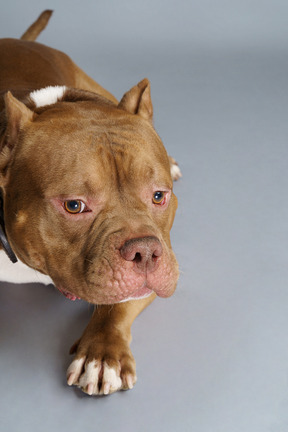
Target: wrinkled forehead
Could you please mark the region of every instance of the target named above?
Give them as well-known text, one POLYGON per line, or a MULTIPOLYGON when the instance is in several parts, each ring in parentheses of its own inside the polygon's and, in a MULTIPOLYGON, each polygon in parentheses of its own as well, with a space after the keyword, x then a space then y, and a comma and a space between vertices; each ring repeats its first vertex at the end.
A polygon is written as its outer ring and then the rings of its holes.
POLYGON ((129 182, 132 178, 134 183, 149 182, 163 183, 170 188, 171 181, 168 157, 165 149, 159 137, 152 126, 146 121, 135 116, 114 114, 111 118, 103 111, 94 115, 84 116, 82 112, 75 118, 46 114, 45 119, 41 116, 34 122, 26 132, 25 140, 22 144, 22 150, 18 161, 21 166, 25 160, 25 169, 37 178, 42 178, 46 185, 60 183, 67 190, 82 186, 90 184, 92 189, 95 183, 100 187, 116 181, 120 183, 129 182))

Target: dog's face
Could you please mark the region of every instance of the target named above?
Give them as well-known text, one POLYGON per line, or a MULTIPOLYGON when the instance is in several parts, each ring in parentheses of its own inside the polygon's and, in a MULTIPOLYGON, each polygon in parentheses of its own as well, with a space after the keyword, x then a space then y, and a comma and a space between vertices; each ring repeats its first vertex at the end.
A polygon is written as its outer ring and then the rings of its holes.
POLYGON ((7 128, 2 144, 2 152, 0 158, 1 184, 4 194, 6 230, 10 242, 16 254, 27 265, 50 276, 58 289, 70 299, 78 297, 92 303, 104 304, 115 303, 129 299, 145 297, 155 291, 158 296, 168 297, 174 292, 178 276, 178 266, 171 247, 169 234, 177 206, 177 200, 173 193, 169 162, 164 146, 151 124, 152 106, 146 91, 142 89, 136 96, 134 88, 128 92, 117 107, 98 98, 75 96, 68 95, 56 104, 31 110, 12 97, 6 97, 7 128))

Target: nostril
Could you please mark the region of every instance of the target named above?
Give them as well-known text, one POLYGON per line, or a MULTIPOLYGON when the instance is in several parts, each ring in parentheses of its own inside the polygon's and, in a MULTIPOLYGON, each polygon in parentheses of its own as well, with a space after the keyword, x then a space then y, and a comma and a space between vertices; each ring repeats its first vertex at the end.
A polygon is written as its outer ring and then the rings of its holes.
POLYGON ((140 263, 142 259, 142 257, 140 253, 138 252, 137 251, 133 260, 135 263, 140 263))

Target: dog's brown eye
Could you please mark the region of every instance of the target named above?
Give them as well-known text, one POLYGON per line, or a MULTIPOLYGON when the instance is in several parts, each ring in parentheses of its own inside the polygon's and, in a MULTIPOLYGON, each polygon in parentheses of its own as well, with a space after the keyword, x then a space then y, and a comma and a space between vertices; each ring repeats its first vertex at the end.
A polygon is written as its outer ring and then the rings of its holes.
POLYGON ((86 206, 81 200, 68 200, 64 202, 64 207, 67 212, 71 214, 77 214, 81 213, 85 210, 86 206))
POLYGON ((154 204, 163 205, 165 202, 165 193, 161 191, 156 191, 153 195, 153 196, 152 200, 154 204))

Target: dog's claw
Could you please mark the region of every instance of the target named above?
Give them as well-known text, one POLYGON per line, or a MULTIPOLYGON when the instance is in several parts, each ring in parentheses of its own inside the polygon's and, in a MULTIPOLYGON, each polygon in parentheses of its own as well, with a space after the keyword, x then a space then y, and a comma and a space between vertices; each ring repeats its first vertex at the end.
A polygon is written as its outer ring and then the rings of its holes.
POLYGON ((134 385, 133 379, 132 375, 127 375, 126 379, 127 387, 130 389, 132 389, 134 385))
POLYGON ((76 373, 70 373, 67 377, 67 384, 70 386, 72 386, 74 382, 75 374, 76 373))
POLYGON ((92 394, 93 396, 93 391, 94 387, 93 383, 89 383, 86 390, 87 394, 91 396, 92 394))
POLYGON ((108 395, 110 393, 111 385, 110 383, 105 383, 103 393, 104 395, 108 395))

